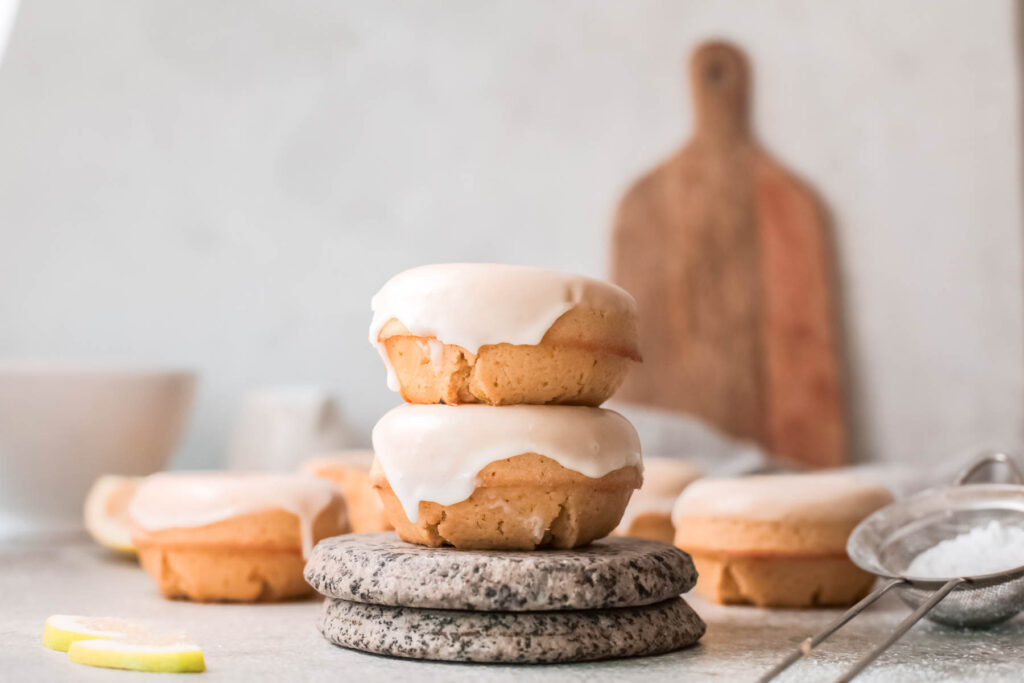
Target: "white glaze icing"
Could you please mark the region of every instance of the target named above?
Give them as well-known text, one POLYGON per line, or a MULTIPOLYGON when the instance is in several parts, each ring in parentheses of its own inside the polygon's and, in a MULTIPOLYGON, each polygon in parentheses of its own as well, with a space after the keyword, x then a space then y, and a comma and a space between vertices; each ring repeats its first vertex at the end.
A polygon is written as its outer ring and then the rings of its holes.
POLYGON ((702 479, 688 486, 680 496, 673 510, 672 520, 677 527, 684 517, 707 517, 730 518, 762 522, 804 523, 819 524, 856 522, 893 500, 889 489, 868 477, 854 472, 833 471, 816 473, 760 475, 736 478, 702 479))
POLYGON ((644 457, 644 479, 643 486, 633 493, 617 529, 624 532, 638 516, 651 513, 669 516, 680 493, 690 484, 701 476, 700 470, 688 463, 677 459, 658 457, 644 457))
MULTIPOLYGON (((482 346, 503 343, 522 345, 537 345, 557 319, 578 305, 614 312, 636 313, 636 303, 631 295, 615 285, 588 277, 530 267, 495 264, 463 263, 429 265, 410 269, 391 278, 372 299, 373 318, 369 329, 369 340, 378 350, 387 366, 389 388, 398 392, 399 386, 379 337, 382 328, 393 319, 399 320, 413 335, 436 338, 440 343, 458 345, 475 354, 482 346)), ((431 349, 431 359, 440 358, 440 350, 431 349)))
POLYGON ((626 419, 614 411, 591 407, 518 405, 498 407, 479 405, 403 405, 385 414, 373 429, 373 443, 379 464, 410 520, 417 521, 419 504, 424 501, 452 505, 468 498, 477 486, 477 473, 492 462, 531 452, 551 458, 564 467, 596 479, 625 466, 641 466, 640 443, 636 431, 626 419))
POLYGON ((313 546, 313 524, 322 511, 338 496, 333 485, 325 480, 302 474, 239 472, 164 472, 145 477, 129 505, 129 515, 136 524, 147 530, 199 527, 242 515, 274 509, 282 509, 295 515, 299 521, 303 555, 307 556, 313 546))

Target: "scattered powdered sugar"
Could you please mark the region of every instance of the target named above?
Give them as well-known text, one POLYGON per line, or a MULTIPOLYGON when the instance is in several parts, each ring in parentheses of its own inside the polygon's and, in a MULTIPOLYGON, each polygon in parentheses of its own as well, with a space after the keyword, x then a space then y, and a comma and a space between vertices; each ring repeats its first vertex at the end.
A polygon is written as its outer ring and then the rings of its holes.
POLYGON ((924 578, 945 578, 975 576, 1000 572, 1024 565, 1024 528, 1006 525, 993 519, 985 525, 976 527, 953 538, 941 542, 917 555, 906 570, 908 576, 924 578))

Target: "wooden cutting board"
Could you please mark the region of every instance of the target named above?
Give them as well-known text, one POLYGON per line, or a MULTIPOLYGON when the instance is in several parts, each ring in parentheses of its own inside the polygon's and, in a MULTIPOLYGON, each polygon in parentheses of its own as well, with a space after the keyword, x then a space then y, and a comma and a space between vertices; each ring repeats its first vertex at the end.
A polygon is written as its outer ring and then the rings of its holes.
POLYGON ((760 149, 751 132, 749 109, 750 78, 746 57, 734 46, 717 42, 701 45, 692 56, 690 71, 695 120, 693 136, 680 151, 639 180, 621 200, 613 232, 612 279, 638 298, 643 365, 635 367, 617 399, 696 414, 731 435, 760 442, 769 452, 816 466, 834 466, 845 462, 846 441, 829 241, 824 210, 812 191, 760 149))

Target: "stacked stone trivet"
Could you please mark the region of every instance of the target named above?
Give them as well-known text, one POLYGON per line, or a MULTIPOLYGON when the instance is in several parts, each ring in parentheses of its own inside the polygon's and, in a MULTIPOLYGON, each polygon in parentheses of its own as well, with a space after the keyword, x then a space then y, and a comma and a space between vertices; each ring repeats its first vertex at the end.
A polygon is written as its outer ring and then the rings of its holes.
POLYGON ((341 535, 318 543, 305 569, 306 580, 326 598, 320 629, 326 639, 339 646, 385 655, 432 660, 521 663, 567 662, 664 653, 692 645, 704 634, 705 624, 679 596, 693 587, 697 575, 687 553, 659 542, 628 538, 611 538, 569 551, 512 552, 428 548, 403 542, 391 533, 341 535))

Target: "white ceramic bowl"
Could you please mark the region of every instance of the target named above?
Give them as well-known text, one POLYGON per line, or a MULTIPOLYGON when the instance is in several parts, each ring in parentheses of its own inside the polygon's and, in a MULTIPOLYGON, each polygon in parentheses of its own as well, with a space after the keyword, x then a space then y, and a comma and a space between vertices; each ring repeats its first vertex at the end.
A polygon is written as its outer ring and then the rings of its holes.
POLYGON ((187 371, 113 368, 46 364, 0 365, 0 536, 17 536, 30 533, 81 528, 83 499, 93 481, 102 474, 144 475, 162 469, 175 448, 187 419, 194 391, 195 375, 187 371))

